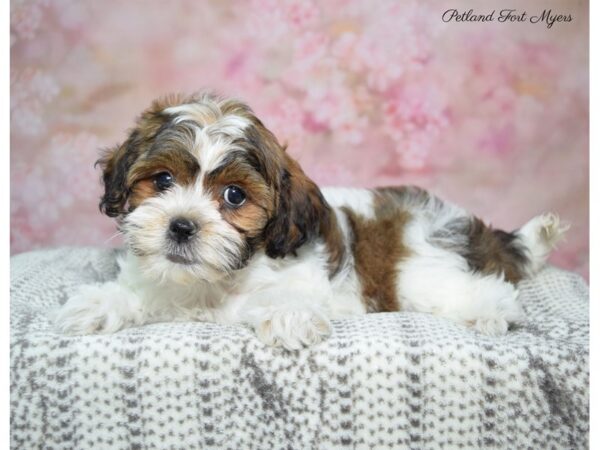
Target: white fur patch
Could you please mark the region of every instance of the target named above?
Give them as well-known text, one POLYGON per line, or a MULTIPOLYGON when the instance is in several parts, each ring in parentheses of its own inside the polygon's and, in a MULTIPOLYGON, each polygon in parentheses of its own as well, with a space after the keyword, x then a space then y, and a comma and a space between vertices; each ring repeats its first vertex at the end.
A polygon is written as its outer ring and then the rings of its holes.
POLYGON ((225 157, 230 153, 237 150, 243 151, 243 148, 233 145, 229 139, 221 137, 210 137, 203 132, 201 132, 201 138, 196 141, 200 143, 195 149, 195 153, 198 159, 201 169, 201 177, 214 170, 222 164, 225 157))
POLYGON ((233 150, 243 150, 243 148, 233 145, 233 141, 243 137, 245 129, 252 124, 248 118, 235 114, 222 114, 219 103, 205 98, 204 102, 185 104, 167 108, 163 112, 174 116, 173 123, 178 124, 185 121, 194 122, 193 129, 195 137, 194 148, 190 150, 195 154, 199 161, 202 173, 207 173, 219 166, 226 155, 233 150))
POLYGON ((335 208, 348 207, 356 213, 368 219, 372 219, 374 216, 374 196, 373 192, 367 189, 330 187, 326 187, 321 189, 323 195, 329 204, 335 208))
POLYGON ((176 124, 187 120, 195 122, 203 127, 212 123, 222 116, 221 110, 216 102, 212 101, 205 101, 201 102, 198 102, 174 106, 166 108, 163 112, 167 114, 177 116, 173 119, 176 124))

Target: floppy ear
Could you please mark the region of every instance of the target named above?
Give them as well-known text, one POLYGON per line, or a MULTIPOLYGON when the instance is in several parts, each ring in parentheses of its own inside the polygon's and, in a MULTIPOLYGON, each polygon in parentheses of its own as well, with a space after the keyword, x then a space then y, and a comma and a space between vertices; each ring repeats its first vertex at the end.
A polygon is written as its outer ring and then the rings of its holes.
POLYGON ((142 113, 136 120, 136 127, 132 130, 124 143, 106 151, 104 155, 95 163, 103 169, 102 179, 105 188, 105 192, 101 199, 99 206, 101 211, 110 217, 117 217, 126 213, 126 206, 131 186, 128 185, 128 174, 131 167, 138 158, 151 143, 154 138, 168 119, 161 113, 166 107, 176 105, 183 101, 183 97, 172 95, 160 98, 154 101, 151 106, 142 113))
POLYGON ((265 228, 265 242, 266 254, 271 258, 283 257, 289 254, 293 254, 300 246, 319 235, 325 224, 329 222, 331 211, 316 184, 305 175, 297 162, 285 153, 285 166, 281 175, 279 190, 278 206, 274 215, 265 228))
POLYGON ((127 182, 127 177, 129 170, 138 157, 141 141, 140 133, 135 129, 124 143, 109 150, 95 163, 103 169, 102 180, 104 184, 105 192, 101 199, 99 206, 100 210, 109 217, 117 217, 122 215, 126 212, 125 208, 130 191, 130 187, 127 182))

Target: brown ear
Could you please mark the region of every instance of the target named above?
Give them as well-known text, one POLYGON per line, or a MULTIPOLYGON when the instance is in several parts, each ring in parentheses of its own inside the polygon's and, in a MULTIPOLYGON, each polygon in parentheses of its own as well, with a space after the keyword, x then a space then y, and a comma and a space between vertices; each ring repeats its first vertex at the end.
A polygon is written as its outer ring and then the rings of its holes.
POLYGON ((166 124, 169 119, 161 113, 166 107, 175 105, 183 101, 181 96, 172 95, 156 99, 149 108, 143 112, 137 120, 137 125, 124 143, 108 150, 104 154, 95 164, 100 166, 103 171, 102 178, 105 188, 105 192, 101 199, 99 206, 101 211, 110 217, 117 217, 126 213, 126 206, 131 186, 128 185, 128 174, 131 167, 138 158, 151 144, 155 137, 166 124))
POLYGON ((318 236, 324 223, 328 222, 331 211, 315 183, 306 176, 296 161, 285 154, 285 167, 281 175, 279 192, 278 206, 274 215, 265 228, 265 249, 268 256, 274 258, 283 257, 289 254, 294 254, 299 247, 318 236))
POLYGON ((101 211, 109 217, 116 217, 124 214, 127 201, 130 192, 130 188, 127 183, 127 177, 129 170, 138 157, 141 140, 139 132, 135 129, 124 143, 109 150, 95 163, 103 169, 102 180, 104 184, 105 192, 101 198, 99 206, 101 211))

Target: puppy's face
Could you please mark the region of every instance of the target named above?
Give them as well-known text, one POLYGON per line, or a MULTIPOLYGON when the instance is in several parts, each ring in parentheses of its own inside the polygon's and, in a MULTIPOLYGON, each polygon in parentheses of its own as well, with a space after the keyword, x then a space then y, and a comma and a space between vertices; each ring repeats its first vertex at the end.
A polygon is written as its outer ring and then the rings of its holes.
POLYGON ((183 283, 192 283, 198 280, 217 281, 244 267, 255 252, 264 248, 268 256, 280 257, 293 252, 308 239, 318 233, 320 224, 329 211, 318 189, 304 174, 295 161, 290 158, 274 137, 243 103, 204 95, 185 99, 173 98, 157 101, 142 114, 126 142, 109 151, 99 162, 103 169, 105 192, 100 204, 101 210, 110 216, 117 217, 129 249, 139 257, 140 265, 147 275, 160 279, 165 278, 183 283))

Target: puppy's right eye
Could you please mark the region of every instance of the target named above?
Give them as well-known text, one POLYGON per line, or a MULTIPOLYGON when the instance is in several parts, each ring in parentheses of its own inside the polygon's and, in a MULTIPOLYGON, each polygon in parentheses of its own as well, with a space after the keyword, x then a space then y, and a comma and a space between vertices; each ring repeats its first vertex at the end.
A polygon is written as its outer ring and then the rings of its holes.
POLYGON ((174 180, 171 174, 167 172, 160 172, 154 176, 154 183, 158 191, 163 191, 167 189, 173 185, 174 180))

